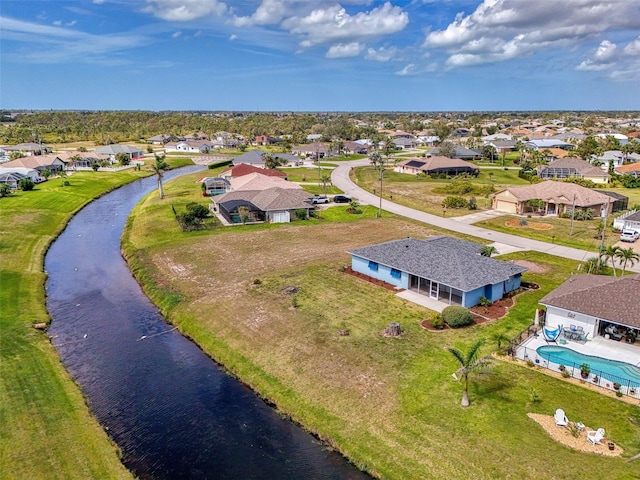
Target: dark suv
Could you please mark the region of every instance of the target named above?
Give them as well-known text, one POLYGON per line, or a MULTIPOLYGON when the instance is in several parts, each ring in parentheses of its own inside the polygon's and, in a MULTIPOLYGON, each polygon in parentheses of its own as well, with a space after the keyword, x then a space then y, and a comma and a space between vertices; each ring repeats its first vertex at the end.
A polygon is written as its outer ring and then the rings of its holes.
POLYGON ((334 203, 349 203, 351 202, 351 198, 344 195, 335 195, 333 198, 334 203))

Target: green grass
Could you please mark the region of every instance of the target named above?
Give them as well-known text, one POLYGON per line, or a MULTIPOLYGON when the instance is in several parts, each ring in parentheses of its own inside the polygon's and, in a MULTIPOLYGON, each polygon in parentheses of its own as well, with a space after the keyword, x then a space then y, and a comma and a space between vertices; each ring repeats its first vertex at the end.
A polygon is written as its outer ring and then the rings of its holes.
POLYGON ((129 169, 118 173, 78 172, 66 179, 71 186, 62 186, 64 179, 54 179, 39 185, 31 192, 18 192, 0 200, 0 346, 0 479, 41 479, 132 478, 120 462, 119 452, 90 413, 81 392, 64 369, 47 336, 31 327, 33 323, 50 321, 45 306, 43 262, 45 251, 52 240, 58 235, 72 215, 90 200, 125 183, 150 174, 150 171, 129 169))
POLYGON ((287 174, 288 180, 294 182, 318 182, 321 176, 326 175, 330 176, 333 169, 324 167, 320 169, 316 166, 312 168, 306 167, 294 167, 280 168, 279 170, 287 174))
MULTIPOLYGON (((259 225, 185 234, 178 231, 165 207, 152 194, 136 207, 128 224, 124 246, 128 261, 147 291, 171 321, 234 374, 274 403, 283 414, 291 417, 347 455, 357 465, 381 477, 390 479, 459 478, 493 479, 498 478, 637 478, 637 466, 624 461, 640 451, 640 429, 628 418, 640 418, 639 408, 567 383, 507 361, 497 363, 494 375, 474 380, 470 389, 472 407, 460 408, 461 386, 450 377, 457 365, 444 346, 465 348, 479 337, 490 339, 499 332, 512 336, 530 324, 540 298, 564 281, 576 267, 576 262, 533 252, 519 252, 502 258, 533 261, 547 270, 543 273, 525 273, 525 280, 537 282, 542 288, 521 295, 506 318, 470 328, 431 334, 418 325, 429 313, 426 309, 402 300, 385 290, 338 271, 349 261, 348 250, 372 243, 408 236, 422 238, 442 231, 387 214, 381 219, 372 218, 376 210, 369 208, 360 216, 347 214, 345 206, 333 207, 322 213, 324 220, 300 221, 285 225, 259 225), (540 427, 525 415, 529 412, 551 414, 560 407, 590 427, 604 427, 613 440, 625 449, 625 458, 612 459, 576 453, 554 442, 540 427), (400 323, 404 332, 400 339, 387 339, 380 333, 392 320, 400 323), (176 276, 167 265, 168 261, 189 269, 189 276, 176 276), (300 287, 292 310, 293 299, 281 293, 286 286, 300 287), (532 404, 528 395, 534 387, 542 400, 532 404), (350 336, 338 336, 337 330, 349 330, 350 336)), ((167 185, 167 193, 186 202, 193 193, 186 178, 167 185)), ((496 349, 490 340, 483 353, 496 349)))

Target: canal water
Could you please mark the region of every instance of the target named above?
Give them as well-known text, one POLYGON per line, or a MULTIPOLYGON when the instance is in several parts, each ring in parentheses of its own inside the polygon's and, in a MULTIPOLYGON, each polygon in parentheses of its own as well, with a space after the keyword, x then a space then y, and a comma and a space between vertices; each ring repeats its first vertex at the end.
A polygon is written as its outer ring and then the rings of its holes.
MULTIPOLYGON (((297 426, 281 417, 245 386, 225 373, 194 344, 172 329, 145 295, 130 273, 120 254, 120 239, 127 216, 138 201, 157 186, 155 177, 137 181, 112 192, 91 203, 75 216, 47 253, 44 264, 47 274, 47 306, 53 321, 48 333, 67 369, 82 389, 93 413, 122 450, 124 464, 138 477, 144 479, 359 479, 370 478, 297 426)), ((198 166, 165 173, 165 182, 177 175, 197 171, 198 166)))

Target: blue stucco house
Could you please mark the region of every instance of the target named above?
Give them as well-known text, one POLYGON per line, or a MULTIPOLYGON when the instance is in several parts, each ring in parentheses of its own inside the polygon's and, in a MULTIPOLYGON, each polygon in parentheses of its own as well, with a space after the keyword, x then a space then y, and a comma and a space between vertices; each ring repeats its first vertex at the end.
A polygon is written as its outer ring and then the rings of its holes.
POLYGON ((521 277, 526 268, 515 264, 480 255, 482 245, 476 243, 445 236, 436 236, 422 240, 408 238, 386 242, 349 251, 352 257, 352 270, 385 282, 406 290, 411 290, 449 304, 461 305, 468 308, 477 305, 483 296, 493 302, 499 300, 507 293, 520 287, 521 277))

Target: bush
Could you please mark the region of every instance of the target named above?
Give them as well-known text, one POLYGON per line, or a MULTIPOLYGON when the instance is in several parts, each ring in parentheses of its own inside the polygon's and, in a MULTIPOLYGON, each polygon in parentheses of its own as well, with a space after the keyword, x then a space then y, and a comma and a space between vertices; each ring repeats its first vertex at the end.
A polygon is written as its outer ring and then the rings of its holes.
POLYGON ((487 307, 491 305, 493 303, 489 299, 483 296, 479 298, 479 305, 485 307, 487 307))
POLYGON ((209 209, 205 206, 201 204, 195 202, 191 202, 186 205, 186 210, 196 218, 203 219, 208 217, 210 213, 209 209))
POLYGON ((0 198, 3 197, 7 196, 11 193, 11 189, 7 184, 3 183, 1 184, 0 185, 0 198))
POLYGON ((464 197, 458 196, 448 196, 442 201, 442 206, 448 208, 463 208, 467 207, 467 201, 464 197))
POLYGON ((468 201, 467 206, 468 209, 471 210, 477 210, 477 203, 476 198, 472 196, 468 201))
POLYGON ((519 221, 519 225, 521 226, 525 226, 529 223, 528 222, 526 218, 521 218, 519 221))
POLYGON ((445 308, 442 313, 442 320, 448 325, 452 328, 457 328, 465 326, 471 324, 473 321, 473 317, 470 311, 464 307, 451 305, 445 308))
POLYGON ((18 185, 19 189, 23 191, 31 191, 35 187, 35 183, 30 179, 28 178, 24 178, 19 180, 18 185))
POLYGON ((430 320, 430 324, 436 329, 443 329, 444 325, 444 323, 441 315, 437 314, 434 314, 430 320))
POLYGON ((305 209, 296 209, 294 213, 295 213, 295 217, 300 220, 306 220, 307 218, 307 210, 305 209))

